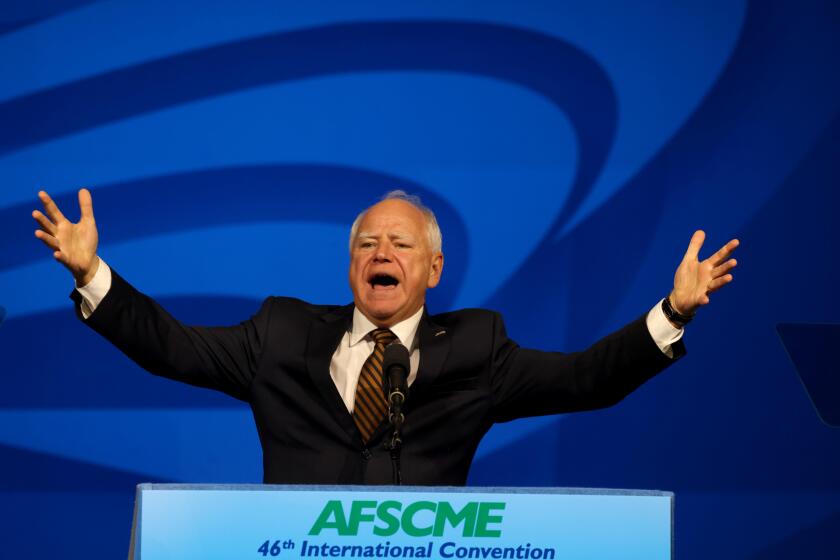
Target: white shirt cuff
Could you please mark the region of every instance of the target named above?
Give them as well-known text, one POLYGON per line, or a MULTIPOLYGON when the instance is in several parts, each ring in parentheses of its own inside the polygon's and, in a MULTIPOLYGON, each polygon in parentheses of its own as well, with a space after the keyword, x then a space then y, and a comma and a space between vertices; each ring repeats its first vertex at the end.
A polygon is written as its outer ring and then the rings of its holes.
POLYGON ((684 332, 684 328, 677 328, 672 325, 665 315, 661 307, 662 299, 650 310, 646 318, 646 323, 649 331, 653 339, 662 352, 670 358, 673 358, 673 352, 672 345, 682 338, 684 332))
POLYGON ((83 298, 80 307, 83 318, 86 319, 92 314, 110 289, 112 280, 111 271, 108 265, 100 257, 98 269, 93 278, 89 283, 82 287, 76 286, 76 290, 80 293, 83 298))

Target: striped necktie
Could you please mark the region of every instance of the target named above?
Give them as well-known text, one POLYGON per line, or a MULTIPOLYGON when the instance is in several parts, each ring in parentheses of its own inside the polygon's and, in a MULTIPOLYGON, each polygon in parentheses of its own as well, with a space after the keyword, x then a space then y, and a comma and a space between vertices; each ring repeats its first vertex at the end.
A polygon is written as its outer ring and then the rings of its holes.
POLYGON ((375 343, 374 349, 363 365, 356 388, 354 410, 353 415, 355 423, 361 434, 363 440, 366 444, 386 415, 388 409, 382 386, 383 372, 383 359, 385 347, 397 338, 395 334, 388 329, 381 328, 371 331, 370 335, 375 343))

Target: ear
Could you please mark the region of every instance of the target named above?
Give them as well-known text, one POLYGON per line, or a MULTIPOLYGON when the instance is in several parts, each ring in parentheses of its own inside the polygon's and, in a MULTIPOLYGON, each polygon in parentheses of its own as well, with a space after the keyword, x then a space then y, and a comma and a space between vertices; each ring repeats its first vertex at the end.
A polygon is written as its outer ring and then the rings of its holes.
POLYGON ((438 253, 433 256, 429 273, 429 277, 427 280, 427 288, 433 288, 437 286, 440 280, 443 268, 444 261, 444 257, 442 253, 438 253))

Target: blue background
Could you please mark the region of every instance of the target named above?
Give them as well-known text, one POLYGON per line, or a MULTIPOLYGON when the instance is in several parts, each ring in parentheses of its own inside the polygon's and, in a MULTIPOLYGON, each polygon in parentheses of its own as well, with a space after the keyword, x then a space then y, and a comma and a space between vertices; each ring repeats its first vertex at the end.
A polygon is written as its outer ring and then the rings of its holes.
POLYGON ((704 256, 733 236, 742 240, 735 282, 717 295, 685 334, 690 356, 611 410, 522 421, 495 427, 479 449, 469 480, 472 485, 527 485, 665 489, 675 492, 678 558, 831 558, 840 545, 840 432, 821 423, 775 332, 777 323, 833 321, 840 309, 835 287, 840 136, 840 10, 834 1, 458 2, 58 2, 0 1, 0 303, 8 313, 0 332, 0 539, 5 557, 111 558, 126 552, 134 488, 137 482, 259 482, 260 450, 249 410, 230 398, 148 376, 74 318, 69 298, 71 279, 32 235, 37 189, 46 188, 75 220, 77 187, 91 188, 101 237, 100 253, 109 264, 187 323, 233 324, 252 314, 268 294, 292 295, 321 303, 346 303, 347 231, 355 214, 392 187, 417 193, 439 213, 447 262, 443 282, 430 296, 431 312, 476 305, 502 311, 511 336, 525 346, 576 350, 645 312, 670 289, 673 273, 695 228, 709 232, 704 256))

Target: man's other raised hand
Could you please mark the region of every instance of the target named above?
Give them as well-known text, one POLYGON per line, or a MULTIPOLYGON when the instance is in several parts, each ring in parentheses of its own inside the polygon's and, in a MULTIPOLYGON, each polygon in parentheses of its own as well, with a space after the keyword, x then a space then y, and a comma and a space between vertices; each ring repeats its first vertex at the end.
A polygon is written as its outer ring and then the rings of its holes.
POLYGON ((70 222, 63 214, 48 194, 42 190, 37 194, 47 215, 35 209, 31 215, 39 225, 39 229, 35 231, 35 236, 53 251, 53 257, 70 271, 79 287, 83 286, 91 281, 99 266, 99 259, 97 255, 98 234, 93 213, 91 193, 83 188, 78 193, 81 216, 77 223, 70 222))
POLYGON ((737 239, 731 240, 703 262, 699 260, 699 252, 705 240, 705 233, 701 230, 697 230, 693 235, 683 259, 675 274, 673 290, 669 297, 673 308, 678 312, 685 315, 693 315, 700 306, 708 304, 710 300, 709 295, 732 281, 733 276, 730 272, 737 264, 736 259, 730 257, 740 243, 737 239))

